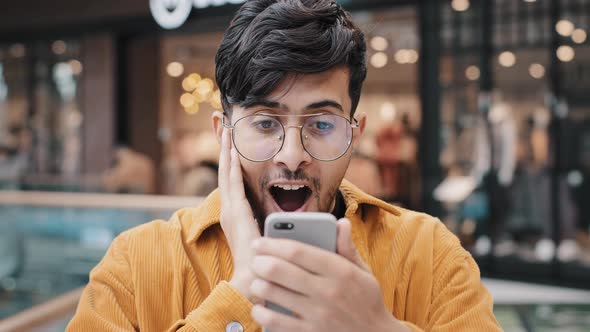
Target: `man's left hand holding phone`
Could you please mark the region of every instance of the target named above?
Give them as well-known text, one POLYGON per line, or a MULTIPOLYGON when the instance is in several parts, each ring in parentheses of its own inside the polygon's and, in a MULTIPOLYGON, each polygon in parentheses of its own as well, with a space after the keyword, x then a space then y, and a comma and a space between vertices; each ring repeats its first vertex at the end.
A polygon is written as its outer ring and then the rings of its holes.
POLYGON ((245 193, 239 154, 232 145, 229 129, 223 128, 219 166, 219 187, 222 203, 220 222, 233 257, 234 273, 229 283, 253 303, 252 318, 262 326, 274 332, 311 331, 410 331, 395 319, 383 304, 379 285, 368 267, 358 254, 351 239, 351 223, 345 219, 338 220, 337 253, 332 253, 295 241, 262 237, 245 193), (295 315, 288 316, 264 307, 264 301, 269 301, 288 309, 295 315))

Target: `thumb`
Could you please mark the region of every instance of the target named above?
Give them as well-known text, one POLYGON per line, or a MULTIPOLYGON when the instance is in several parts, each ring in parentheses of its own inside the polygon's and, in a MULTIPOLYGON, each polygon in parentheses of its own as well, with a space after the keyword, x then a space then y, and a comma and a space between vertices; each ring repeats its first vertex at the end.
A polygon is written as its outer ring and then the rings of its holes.
POLYGON ((350 261, 361 268, 366 271, 370 271, 370 270, 366 263, 363 261, 355 247, 351 237, 351 224, 349 220, 345 218, 338 220, 337 229, 337 253, 350 261))

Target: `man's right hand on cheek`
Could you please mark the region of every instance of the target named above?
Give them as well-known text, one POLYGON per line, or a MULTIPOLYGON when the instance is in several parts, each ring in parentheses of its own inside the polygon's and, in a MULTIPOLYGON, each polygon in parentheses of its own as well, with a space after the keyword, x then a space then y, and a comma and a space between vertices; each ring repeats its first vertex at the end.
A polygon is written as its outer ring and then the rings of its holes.
POLYGON ((230 284, 253 303, 259 302, 250 293, 249 289, 254 277, 250 269, 251 261, 255 254, 250 243, 261 236, 250 205, 245 195, 241 166, 238 153, 231 143, 230 129, 224 128, 221 141, 221 151, 219 161, 219 187, 222 203, 220 219, 221 226, 226 237, 233 257, 234 271, 230 284))

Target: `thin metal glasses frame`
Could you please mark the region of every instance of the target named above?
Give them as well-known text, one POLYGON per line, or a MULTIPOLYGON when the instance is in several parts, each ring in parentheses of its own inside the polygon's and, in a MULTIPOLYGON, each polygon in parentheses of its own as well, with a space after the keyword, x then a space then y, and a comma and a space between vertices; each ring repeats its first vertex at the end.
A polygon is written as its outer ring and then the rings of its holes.
MULTIPOLYGON (((352 118, 353 122, 346 117, 330 113, 321 113, 296 115, 261 113, 254 114, 245 116, 235 121, 236 123, 245 118, 255 116, 284 117, 308 118, 326 115, 337 116, 348 122, 352 130, 360 127, 358 120, 356 118, 352 118)), ((330 159, 321 159, 313 155, 305 146, 303 135, 303 129, 304 125, 294 126, 296 125, 289 125, 285 126, 282 122, 279 121, 283 130, 283 134, 286 138, 286 129, 291 128, 299 128, 300 138, 302 146, 307 153, 313 158, 319 161, 325 162, 334 161, 340 158, 346 154, 352 144, 352 139, 348 141, 346 149, 337 157, 330 159)), ((226 122, 227 115, 224 111, 222 119, 222 125, 226 128, 231 130, 232 144, 236 147, 234 132, 235 125, 231 125, 226 122)), ((285 139, 282 139, 281 145, 273 155, 266 159, 260 160, 254 160, 245 156, 236 148, 239 154, 246 159, 253 162, 262 162, 267 161, 275 157, 282 149, 284 145, 285 139)))

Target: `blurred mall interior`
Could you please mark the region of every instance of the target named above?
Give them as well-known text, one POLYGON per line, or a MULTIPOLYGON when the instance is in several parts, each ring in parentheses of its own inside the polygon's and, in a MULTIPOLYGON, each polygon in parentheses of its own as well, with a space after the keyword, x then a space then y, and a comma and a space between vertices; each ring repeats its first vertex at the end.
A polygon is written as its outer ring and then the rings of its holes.
MULTIPOLYGON (((369 70, 358 111, 368 113, 367 131, 353 158, 347 178, 370 193, 391 202, 438 216, 474 256, 496 300, 495 313, 506 331, 590 331, 590 39, 590 0, 342 0, 366 35, 369 45, 369 70)), ((211 113, 222 108, 214 79, 214 57, 224 30, 241 1, 196 1, 186 21, 174 22, 158 16, 148 0, 31 1, 0 1, 0 331, 63 331, 91 269, 100 259, 113 238, 124 230, 154 219, 167 219, 175 209, 196 204, 217 186, 218 145, 211 129, 211 113)), ((179 0, 157 1, 170 14, 179 0)))

